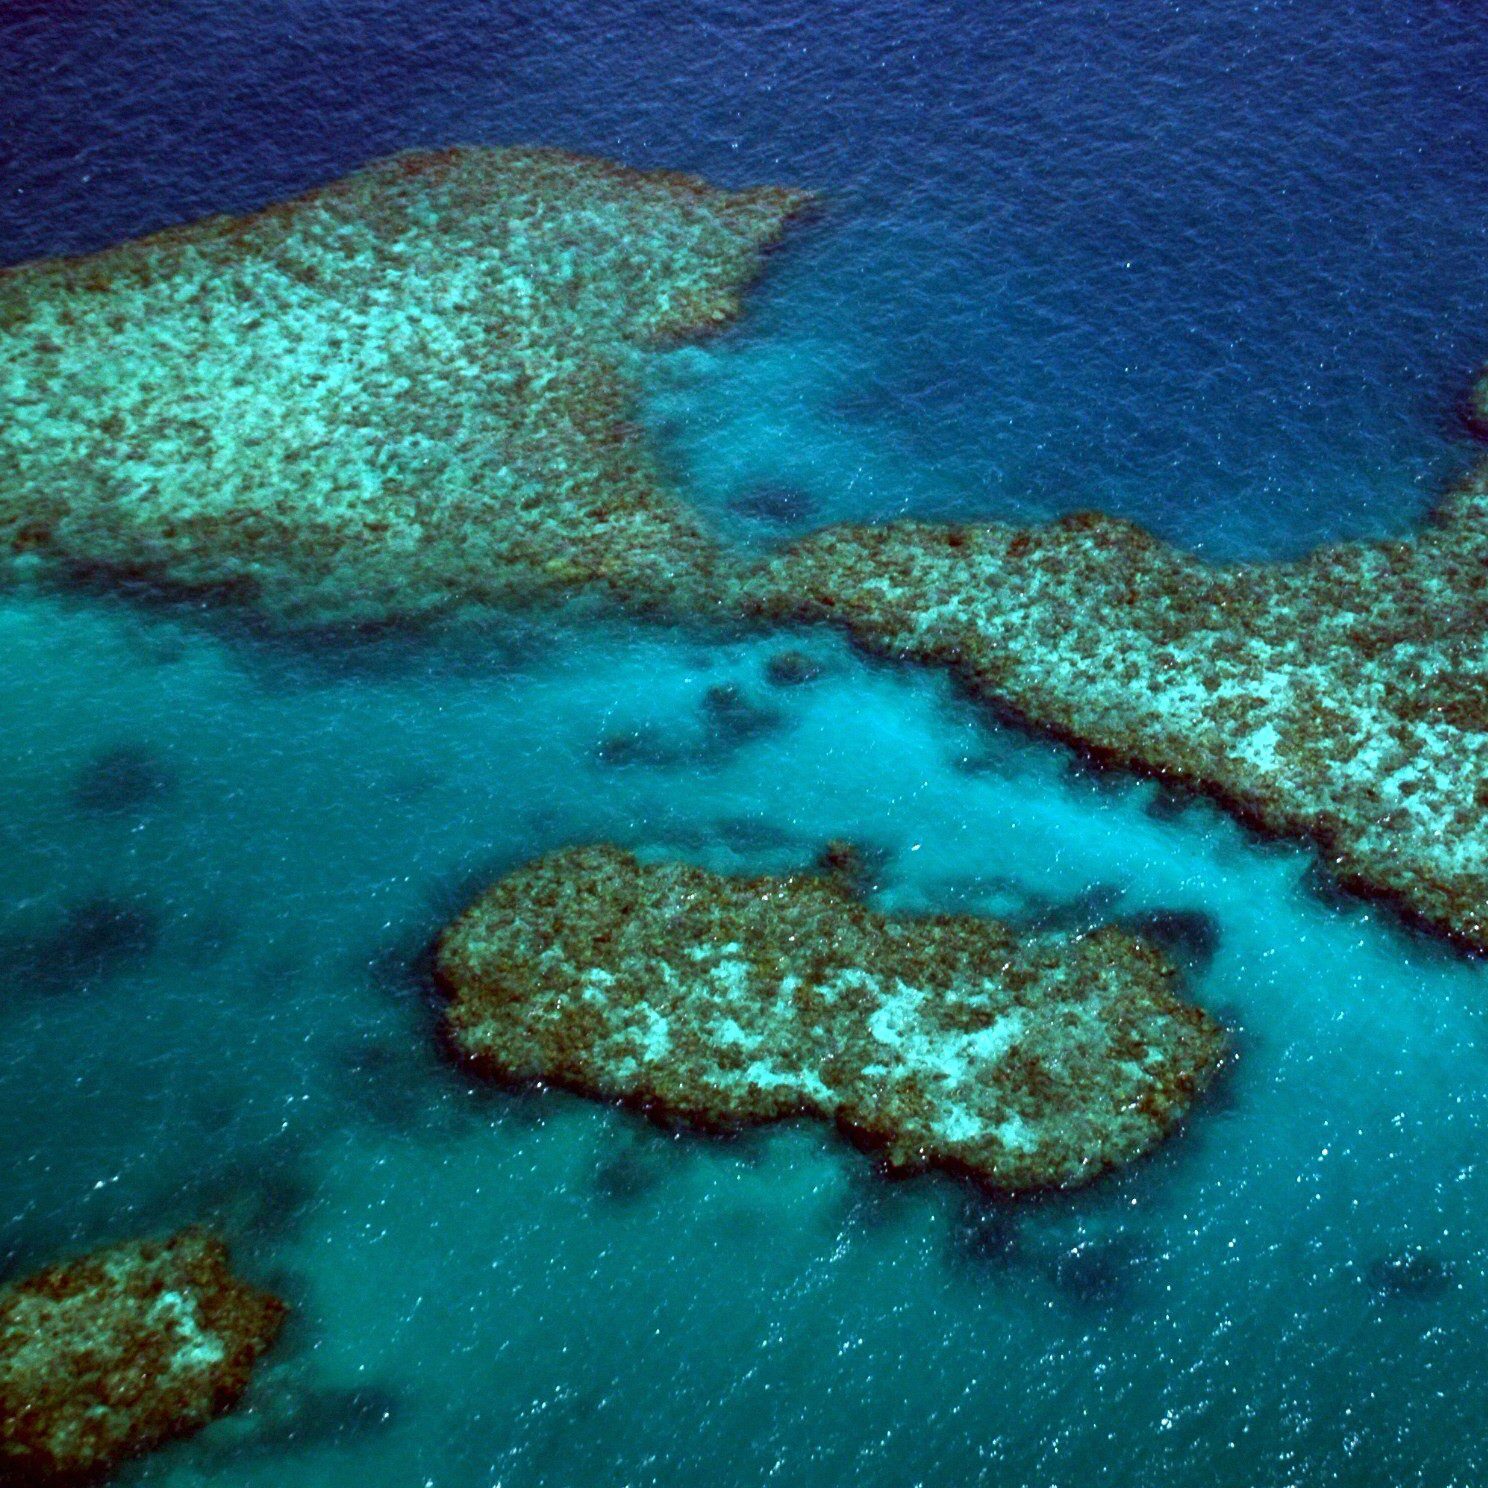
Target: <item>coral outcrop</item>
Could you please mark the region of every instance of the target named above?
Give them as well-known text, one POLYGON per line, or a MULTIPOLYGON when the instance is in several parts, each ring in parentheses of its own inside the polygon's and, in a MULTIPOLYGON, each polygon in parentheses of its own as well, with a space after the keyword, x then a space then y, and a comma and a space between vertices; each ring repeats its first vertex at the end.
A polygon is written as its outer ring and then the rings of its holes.
POLYGON ((903 1168, 950 1166, 1007 1189, 1078 1184, 1153 1147, 1186 1110, 1222 1055, 1223 1034, 1207 1014, 1177 998, 1173 968, 1150 945, 1113 926, 1087 935, 1019 936, 997 922, 969 917, 911 918, 875 913, 834 877, 735 878, 674 862, 648 864, 610 846, 560 850, 498 881, 450 926, 439 942, 436 970, 448 997, 444 1032, 455 1055, 489 1077, 546 1080, 715 1129, 805 1115, 832 1120, 903 1168))
POLYGON ((0 1290, 0 1482, 10 1485, 94 1483, 122 1460, 200 1428, 235 1402, 247 1386, 250 1370, 280 1329, 285 1308, 278 1300, 243 1283, 230 1272, 225 1245, 208 1233, 193 1227, 160 1242, 129 1242, 104 1249, 0 1290))
POLYGON ((754 613, 782 620, 831 620, 876 652, 951 667, 971 692, 1106 759, 1206 791, 1270 831, 1313 839, 1344 884, 1385 897, 1470 947, 1488 948, 1488 475, 1482 471, 1450 495, 1432 520, 1410 539, 1336 544, 1294 562, 1209 566, 1122 520, 1084 512, 1032 530, 1000 525, 940 526, 912 522, 825 530, 776 555, 749 595, 754 613))
POLYGON ((1480 437, 1488 439, 1488 368, 1485 368, 1467 394, 1464 411, 1469 429, 1480 437))
POLYGON ((721 555, 696 515, 666 487, 630 417, 636 359, 643 348, 728 322, 766 247, 808 200, 806 193, 770 188, 723 192, 682 174, 638 172, 555 150, 471 148, 404 154, 249 217, 210 219, 81 258, 31 263, 0 273, 0 545, 77 570, 238 592, 274 617, 321 622, 413 617, 465 602, 510 601, 590 589, 629 604, 695 607, 713 597, 721 555))

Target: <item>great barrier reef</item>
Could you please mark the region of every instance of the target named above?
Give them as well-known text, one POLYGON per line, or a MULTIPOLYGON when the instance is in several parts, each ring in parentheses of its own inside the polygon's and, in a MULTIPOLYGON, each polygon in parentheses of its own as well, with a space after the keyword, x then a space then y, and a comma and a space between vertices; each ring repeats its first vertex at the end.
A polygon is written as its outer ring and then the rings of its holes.
POLYGON ((0 821, 0 1485, 144 1488, 762 1488, 1466 1488, 1488 1480, 1488 970, 1488 94, 1488 31, 1450 0, 1367 8, 1343 0, 810 7, 793 0, 359 0, 34 4, 0 5, 0 821))

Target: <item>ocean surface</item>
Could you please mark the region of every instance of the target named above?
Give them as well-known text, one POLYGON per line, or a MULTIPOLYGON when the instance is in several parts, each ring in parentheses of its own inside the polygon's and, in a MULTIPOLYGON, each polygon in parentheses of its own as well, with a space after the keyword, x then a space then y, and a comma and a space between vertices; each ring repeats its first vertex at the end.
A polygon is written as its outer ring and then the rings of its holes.
MULTIPOLYGON (((1488 1478, 1488 970, 1334 891, 1310 854, 996 725, 935 676, 867 662, 829 634, 707 637, 657 625, 494 616, 466 629, 356 639, 267 637, 232 612, 149 594, 0 590, 0 1265, 16 1275, 89 1245, 205 1218, 296 1311, 243 1411, 119 1476, 153 1488, 753 1488, 962 1488, 1468 1488, 1488 1478), (804 866, 830 836, 870 849, 880 904, 1069 925, 1157 915, 1181 932, 1192 993, 1233 1028, 1238 1058, 1184 1129, 1153 1158, 1080 1194, 1007 1201, 939 1176, 887 1183, 863 1156, 811 1125, 707 1140, 563 1095, 477 1089, 439 1059, 423 954, 433 933, 493 876, 554 845, 599 838, 737 871, 804 866), (820 660, 819 681, 772 686, 768 658, 789 646, 820 660)), ((762 543, 842 517, 1046 515, 1100 505, 1212 556, 1293 554, 1332 537, 1407 531, 1474 456, 1454 409, 1488 341, 1488 26, 1465 0, 1168 0, 973 4, 449 3, 427 0, 176 0, 171 5, 0 0, 0 263, 87 249, 210 212, 254 208, 404 146, 546 142, 740 185, 775 180, 824 192, 828 209, 774 256, 737 329, 656 358, 644 414, 680 487, 737 537, 762 543)))

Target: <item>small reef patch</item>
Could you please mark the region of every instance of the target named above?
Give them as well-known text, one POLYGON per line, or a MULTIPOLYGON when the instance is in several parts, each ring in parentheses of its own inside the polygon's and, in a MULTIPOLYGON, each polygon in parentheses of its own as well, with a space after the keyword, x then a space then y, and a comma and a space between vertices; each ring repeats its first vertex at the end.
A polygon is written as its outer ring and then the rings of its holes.
POLYGON ((438 942, 437 977, 448 998, 443 1029, 452 1053, 479 1074, 511 1081, 549 1081, 714 1131, 804 1115, 833 1121, 902 1171, 947 1166, 1008 1190, 1079 1184, 1150 1149, 1172 1128, 1213 1073, 1225 1044, 1218 1024, 1176 995, 1177 973, 1153 946, 1114 926, 1086 934, 1017 935, 996 921, 964 916, 914 918, 877 913, 854 895, 840 876, 729 877, 677 862, 646 863, 612 846, 589 846, 558 851, 501 879, 453 922, 438 942))
POLYGON ((726 559, 695 513, 666 487, 632 418, 638 357, 647 347, 719 327, 734 317, 763 250, 810 200, 806 193, 769 187, 728 192, 676 173, 636 171, 551 149, 466 148, 404 154, 247 217, 209 219, 85 257, 23 264, 0 275, 0 547, 74 571, 238 594, 272 619, 329 625, 412 618, 470 602, 511 602, 591 590, 628 605, 691 609, 711 601, 726 559))
POLYGON ((282 1302, 245 1284, 230 1272, 225 1245, 204 1230, 189 1228, 163 1241, 125 1242, 54 1267, 0 1291, 0 1480, 8 1484, 80 1484, 96 1482, 120 1462, 174 1438, 194 1433, 239 1400, 255 1362, 276 1337, 286 1312, 282 1302))
POLYGON ((976 698, 1113 763, 1208 793, 1267 832, 1312 839, 1343 886, 1381 896, 1471 948, 1488 952, 1488 587, 1488 472, 1485 468, 1455 490, 1412 539, 1337 544, 1294 562, 1210 565, 1117 518, 1082 512, 1039 528, 906 522, 825 530, 776 555, 745 599, 753 613, 773 621, 835 621, 872 652, 949 667, 976 698))

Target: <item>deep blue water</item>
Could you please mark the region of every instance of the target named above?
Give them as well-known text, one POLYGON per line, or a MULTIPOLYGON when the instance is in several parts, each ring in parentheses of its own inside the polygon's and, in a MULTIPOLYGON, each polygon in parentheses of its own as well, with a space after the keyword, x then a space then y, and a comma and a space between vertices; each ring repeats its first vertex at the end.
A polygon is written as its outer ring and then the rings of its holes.
MULTIPOLYGON (((823 637, 824 681, 786 692, 764 680, 772 638, 721 644, 655 627, 518 624, 336 647, 265 641, 196 606, 17 592, 1 594, 0 1266, 21 1270, 75 1247, 206 1215, 296 1304, 296 1321, 246 1413, 127 1473, 135 1483, 445 1488, 791 1482, 1020 1488, 1472 1484, 1488 1476, 1488 1177, 1485 971, 1320 888, 1305 851, 1255 842, 1206 806, 1165 812, 1147 785, 1088 779, 1059 750, 1001 733, 933 679, 870 666, 823 637), (1160 909, 1208 915, 1218 942, 1193 991, 1235 1027, 1241 1058, 1224 1088, 1156 1159, 1080 1197, 995 1204, 940 1178, 888 1185, 824 1133, 788 1130, 726 1144, 676 1137, 570 1099, 470 1091, 437 1061, 415 962, 430 933, 490 875, 558 842, 603 837, 732 869, 799 865, 833 834, 882 850, 884 903, 1080 921, 1160 909), (710 733, 705 693, 737 686, 763 721, 746 739, 710 733), (614 765, 614 735, 656 742, 614 765)), ((411 144, 550 142, 739 184, 776 179, 824 191, 830 209, 774 258, 737 331, 657 358, 646 414, 687 493, 741 533, 771 535, 741 511, 762 488, 795 491, 799 523, 903 513, 1030 516, 1101 504, 1214 554, 1294 552, 1331 535, 1405 530, 1472 455, 1451 409, 1488 345, 1488 30, 1470 4, 1013 3, 977 6, 315 3, 44 4, 0 3, 0 262, 88 248, 211 211, 247 209, 411 144)))

